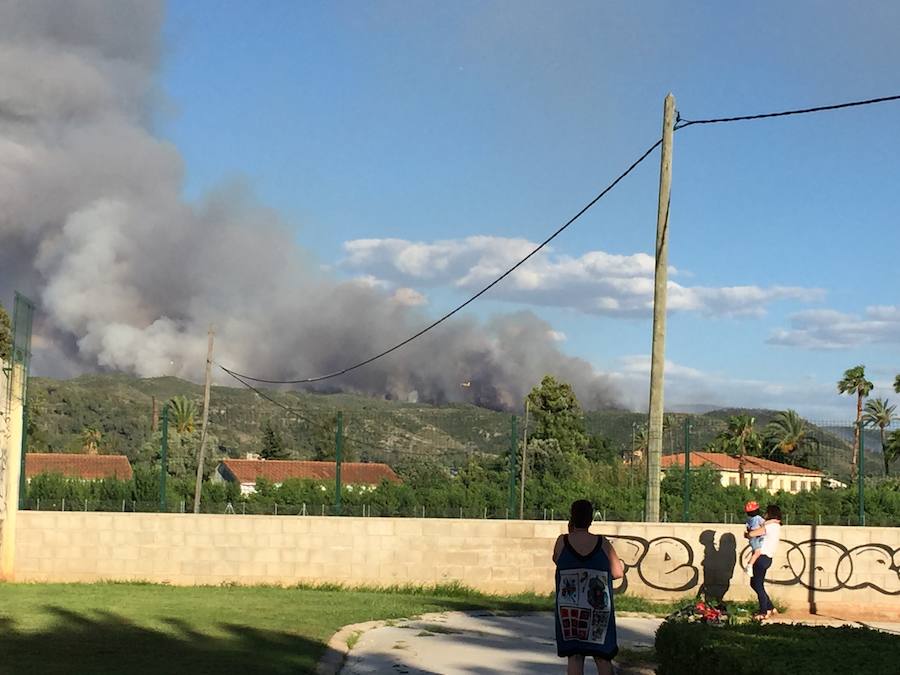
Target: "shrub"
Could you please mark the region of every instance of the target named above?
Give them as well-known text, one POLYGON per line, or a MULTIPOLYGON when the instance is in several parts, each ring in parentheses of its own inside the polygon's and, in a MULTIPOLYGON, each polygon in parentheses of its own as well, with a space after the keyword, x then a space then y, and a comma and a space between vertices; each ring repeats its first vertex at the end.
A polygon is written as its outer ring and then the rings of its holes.
POLYGON ((859 672, 871 675, 894 674, 900 659, 900 641, 894 636, 863 628, 810 626, 783 624, 749 624, 720 627, 674 620, 668 620, 661 625, 656 635, 655 649, 659 662, 658 675, 717 675, 725 672, 731 675, 758 675, 770 673, 782 673, 794 675, 823 675, 827 673, 859 672))

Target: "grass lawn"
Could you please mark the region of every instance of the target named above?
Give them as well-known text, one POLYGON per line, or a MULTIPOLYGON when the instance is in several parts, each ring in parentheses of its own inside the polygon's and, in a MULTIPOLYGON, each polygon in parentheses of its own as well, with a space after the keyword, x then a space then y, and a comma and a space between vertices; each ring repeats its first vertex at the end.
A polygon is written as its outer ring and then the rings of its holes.
POLYGON ((399 618, 435 611, 474 609, 522 611, 551 609, 550 597, 529 595, 506 597, 488 596, 454 586, 444 587, 363 591, 334 588, 220 587, 178 587, 144 584, 0 584, 0 674, 36 673, 149 674, 178 673, 312 673, 329 637, 343 625, 377 619, 399 618))
MULTIPOLYGON (((460 586, 404 587, 363 590, 329 586, 286 588, 258 586, 185 587, 132 583, 103 583, 95 584, 0 584, 0 674, 125 673, 132 675, 188 672, 194 674, 232 672, 251 673, 311 673, 331 635, 344 625, 372 620, 409 617, 429 612, 476 609, 507 611, 536 611, 553 609, 552 595, 489 596, 460 586)), ((656 603, 628 596, 616 596, 616 611, 638 611, 664 615, 690 602, 656 603)))

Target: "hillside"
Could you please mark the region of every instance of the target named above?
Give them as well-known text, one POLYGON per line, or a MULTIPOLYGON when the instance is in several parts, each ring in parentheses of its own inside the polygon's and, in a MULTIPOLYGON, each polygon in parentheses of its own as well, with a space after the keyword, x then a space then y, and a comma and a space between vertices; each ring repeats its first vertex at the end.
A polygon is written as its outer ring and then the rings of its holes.
MULTIPOLYGON (((347 394, 317 394, 301 392, 266 392, 293 412, 286 411, 249 390, 227 387, 212 387, 210 402, 210 433, 216 439, 219 453, 236 456, 260 450, 263 425, 268 421, 279 431, 288 449, 298 458, 312 457, 318 451, 326 453, 333 448, 336 412, 343 412, 347 456, 372 459, 424 452, 458 456, 469 452, 500 453, 509 447, 509 416, 467 404, 459 404, 439 407, 382 400, 347 394)), ((82 447, 81 432, 86 426, 101 430, 101 451, 137 457, 144 442, 150 438, 154 396, 160 407, 173 396, 184 396, 201 406, 203 387, 174 377, 140 379, 120 374, 88 375, 64 381, 33 377, 28 387, 32 432, 29 442, 30 451, 79 452, 82 447)))
MULTIPOLYGON (((235 457, 260 450, 263 425, 268 421, 278 430, 292 456, 302 458, 330 456, 333 450, 336 413, 343 412, 346 457, 351 459, 396 461, 405 457, 433 456, 451 465, 471 454, 503 454, 509 449, 510 415, 466 404, 438 406, 384 400, 350 394, 324 394, 290 391, 266 393, 293 412, 288 412, 247 389, 216 386, 211 391, 210 432, 215 441, 214 454, 235 457)), ((81 452, 81 432, 87 426, 101 431, 100 451, 124 454, 135 460, 150 437, 154 396, 161 405, 173 396, 182 395, 195 402, 199 411, 203 391, 200 385, 172 377, 141 379, 121 374, 91 374, 64 381, 33 377, 28 388, 31 417, 30 451, 81 452)), ((725 428, 725 422, 731 414, 752 414, 761 429, 776 413, 770 410, 716 410, 699 415, 682 413, 668 414, 664 442, 664 453, 683 451, 685 419, 693 425, 691 449, 701 449, 725 428)), ((588 411, 585 416, 587 432, 605 437, 622 455, 630 449, 633 435, 645 422, 645 415, 618 410, 588 411)), ((852 431, 838 427, 812 428, 820 449, 810 460, 813 465, 839 475, 849 474, 849 453, 852 431)), ((867 473, 878 475, 881 464, 876 434, 867 433, 867 473)))

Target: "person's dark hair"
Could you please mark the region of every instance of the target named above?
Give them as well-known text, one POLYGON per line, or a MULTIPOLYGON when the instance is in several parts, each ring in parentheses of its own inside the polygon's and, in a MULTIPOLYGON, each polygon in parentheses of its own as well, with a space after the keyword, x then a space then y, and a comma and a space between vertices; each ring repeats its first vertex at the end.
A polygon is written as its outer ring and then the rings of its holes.
POLYGON ((767 506, 765 517, 767 520, 772 519, 780 521, 783 519, 781 510, 779 506, 775 504, 771 504, 767 506))
POLYGON ((573 502, 571 506, 570 526, 581 529, 588 528, 593 520, 593 507, 591 502, 587 500, 581 499, 573 502))
POLYGON ((748 518, 758 516, 760 515, 760 511, 759 509, 755 509, 755 510, 747 512, 745 512, 748 518))

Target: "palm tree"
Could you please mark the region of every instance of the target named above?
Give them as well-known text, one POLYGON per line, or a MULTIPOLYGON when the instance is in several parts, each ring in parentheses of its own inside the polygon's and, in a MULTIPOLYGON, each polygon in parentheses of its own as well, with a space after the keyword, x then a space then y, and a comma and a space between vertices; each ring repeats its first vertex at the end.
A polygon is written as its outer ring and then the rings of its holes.
POLYGON ((884 453, 886 472, 889 464, 900 458, 900 429, 892 431, 888 436, 887 443, 883 449, 884 453))
POLYGON ((857 457, 860 439, 860 425, 863 413, 863 400, 871 391, 874 386, 872 382, 865 378, 865 365, 859 365, 845 371, 843 378, 837 383, 838 393, 843 394, 855 394, 857 398, 857 411, 856 424, 854 430, 854 442, 851 460, 851 477, 855 479, 857 468, 857 457))
POLYGON ((195 403, 184 396, 175 396, 169 402, 171 418, 176 429, 179 434, 189 434, 193 432, 195 428, 195 418, 197 413, 197 409, 195 403))
POLYGON ((649 448, 649 432, 646 425, 641 425, 637 430, 633 437, 632 458, 633 463, 634 456, 638 455, 642 460, 645 456, 649 448))
POLYGON ((866 402, 865 411, 862 418, 865 426, 878 427, 880 430, 880 437, 886 477, 889 473, 889 462, 887 453, 885 450, 886 446, 885 429, 897 418, 894 414, 896 410, 896 406, 890 405, 887 399, 877 398, 866 402))
POLYGON ((810 430, 805 421, 796 411, 790 409, 778 413, 766 426, 764 430, 764 436, 772 445, 773 450, 785 455, 795 454, 810 446, 817 448, 819 444, 817 439, 809 434, 810 430))
POLYGON ((100 431, 96 428, 92 426, 88 426, 83 428, 81 433, 82 449, 89 454, 95 454, 97 453, 102 436, 100 431))
POLYGON ((755 418, 748 415, 735 415, 728 418, 726 430, 719 435, 719 440, 725 449, 734 449, 739 455, 739 483, 744 486, 746 459, 747 450, 754 450, 758 452, 762 446, 761 440, 754 428, 755 418))

